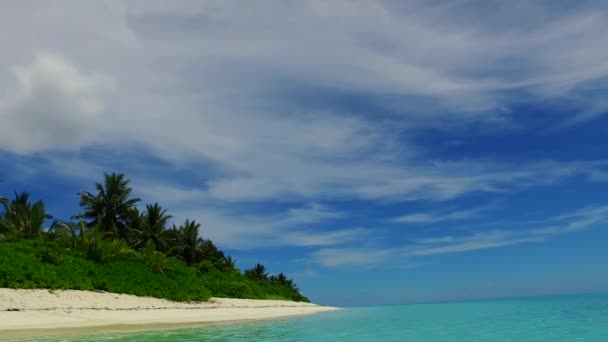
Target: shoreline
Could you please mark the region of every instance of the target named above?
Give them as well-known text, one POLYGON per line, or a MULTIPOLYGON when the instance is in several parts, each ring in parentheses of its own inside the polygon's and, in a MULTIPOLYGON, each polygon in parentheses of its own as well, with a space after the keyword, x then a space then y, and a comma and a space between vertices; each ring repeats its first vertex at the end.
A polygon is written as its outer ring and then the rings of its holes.
POLYGON ((68 290, 64 291, 0 289, 0 340, 40 336, 86 334, 115 331, 143 331, 215 324, 240 322, 293 317, 337 310, 338 308, 322 306, 314 304, 287 301, 220 298, 212 298, 209 302, 193 303, 173 302, 161 299, 120 294, 68 290))

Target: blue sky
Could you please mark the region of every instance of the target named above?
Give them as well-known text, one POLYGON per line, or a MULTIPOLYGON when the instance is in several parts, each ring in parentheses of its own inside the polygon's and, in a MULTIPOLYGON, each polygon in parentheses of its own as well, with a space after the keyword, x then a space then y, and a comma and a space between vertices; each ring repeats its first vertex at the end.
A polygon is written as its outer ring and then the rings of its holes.
POLYGON ((105 172, 125 172, 144 203, 157 201, 171 211, 177 223, 188 217, 202 222, 202 234, 236 257, 242 269, 261 261, 273 272, 286 271, 314 301, 340 306, 574 292, 607 291, 608 148, 605 138, 608 131, 608 6, 596 1, 477 2, 395 1, 377 2, 321 1, 276 2, 186 1, 145 1, 83 3, 79 1, 38 2, 16 1, 5 3, 0 14, 0 43, 6 47, 0 57, 0 193, 26 190, 46 201, 50 213, 65 220, 79 211, 76 192, 91 189, 105 172))

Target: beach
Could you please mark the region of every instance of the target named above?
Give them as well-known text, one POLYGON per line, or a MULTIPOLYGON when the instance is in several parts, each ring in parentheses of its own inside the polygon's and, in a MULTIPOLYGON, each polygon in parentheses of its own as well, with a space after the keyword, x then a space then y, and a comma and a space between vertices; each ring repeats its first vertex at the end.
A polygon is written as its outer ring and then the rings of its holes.
POLYGON ((194 325, 199 324, 276 318, 312 314, 336 310, 336 308, 301 302, 222 298, 212 298, 209 302, 189 303, 174 302, 162 299, 101 292, 66 290, 26 290, 0 289, 0 339, 51 334, 74 331, 92 332, 104 330, 141 330, 165 327, 194 325))

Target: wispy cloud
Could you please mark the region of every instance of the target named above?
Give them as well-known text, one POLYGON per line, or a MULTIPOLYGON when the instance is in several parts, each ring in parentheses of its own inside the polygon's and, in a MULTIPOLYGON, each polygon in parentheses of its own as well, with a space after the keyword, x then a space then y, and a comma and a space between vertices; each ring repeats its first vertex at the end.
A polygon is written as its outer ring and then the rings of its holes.
POLYGON ((347 248, 323 248, 311 254, 310 258, 312 262, 328 267, 344 267, 385 264, 394 266, 406 264, 413 258, 425 257, 438 255, 471 252, 481 250, 491 249, 530 243, 542 243, 560 235, 574 233, 591 228, 602 223, 608 223, 608 206, 599 206, 581 209, 564 215, 547 218, 545 227, 530 227, 526 229, 510 230, 482 230, 466 235, 446 235, 415 239, 409 244, 400 247, 378 248, 367 247, 355 250, 347 248))
POLYGON ((608 206, 603 206, 582 209, 565 215, 557 216, 546 220, 547 227, 532 227, 527 229, 513 230, 486 230, 463 236, 442 236, 415 240, 413 245, 408 247, 406 253, 415 256, 456 253, 514 245, 535 242, 543 242, 558 235, 584 230, 603 222, 608 222, 608 206))
POLYGON ((311 256, 311 261, 327 267, 341 267, 364 266, 376 265, 379 263, 383 262, 399 253, 399 251, 395 249, 375 249, 353 248, 324 248, 314 252, 311 256))
POLYGON ((287 225, 296 225, 307 224, 330 220, 345 217, 346 213, 329 209, 328 207, 317 203, 313 203, 304 207, 290 208, 287 212, 285 216, 280 222, 280 224, 287 225))
POLYGON ((597 118, 608 113, 608 102, 604 97, 599 99, 591 99, 593 100, 585 99, 585 100, 590 102, 587 107, 577 114, 568 119, 565 120, 556 126, 556 129, 563 129, 579 124, 596 119, 597 118))
POLYGON ((463 220, 473 218, 478 216, 483 209, 475 208, 476 209, 461 210, 443 213, 437 213, 439 212, 431 213, 422 212, 420 213, 413 213, 405 215, 392 218, 388 221, 396 223, 415 224, 434 223, 446 221, 450 221, 463 220))
POLYGON ((222 247, 247 250, 270 246, 277 247, 293 246, 298 247, 331 246, 345 245, 361 239, 371 234, 370 230, 364 227, 332 228, 332 222, 343 217, 343 213, 318 204, 308 206, 292 208, 280 213, 269 214, 265 215, 261 214, 254 215, 227 209, 219 209, 208 206, 204 210, 194 209, 179 209, 172 211, 177 220, 188 218, 195 219, 203 224, 201 231, 202 235, 211 238, 222 247), (321 228, 317 226, 323 224, 321 228))
POLYGON ((512 231, 503 231, 497 230, 495 231, 486 231, 466 236, 457 237, 449 236, 419 240, 406 254, 413 256, 424 256, 453 253, 459 253, 500 247, 535 242, 544 242, 547 236, 539 234, 518 234, 512 231))

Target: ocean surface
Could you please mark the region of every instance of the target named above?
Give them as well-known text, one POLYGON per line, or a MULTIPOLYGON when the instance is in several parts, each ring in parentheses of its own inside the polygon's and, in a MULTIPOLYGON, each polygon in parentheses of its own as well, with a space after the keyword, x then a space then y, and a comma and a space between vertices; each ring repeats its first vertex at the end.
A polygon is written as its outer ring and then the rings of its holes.
POLYGON ((407 341, 425 342, 522 341, 546 342, 569 341, 608 342, 608 295, 580 295, 576 296, 544 297, 479 301, 350 308, 337 312, 324 313, 312 316, 245 323, 212 325, 203 327, 139 333, 107 333, 90 336, 36 339, 36 341, 236 341, 407 341))

